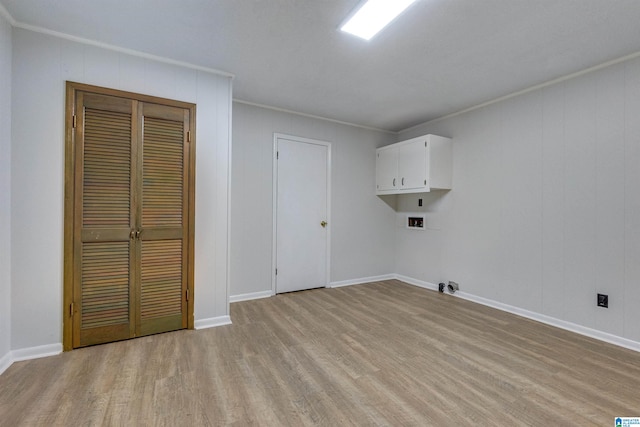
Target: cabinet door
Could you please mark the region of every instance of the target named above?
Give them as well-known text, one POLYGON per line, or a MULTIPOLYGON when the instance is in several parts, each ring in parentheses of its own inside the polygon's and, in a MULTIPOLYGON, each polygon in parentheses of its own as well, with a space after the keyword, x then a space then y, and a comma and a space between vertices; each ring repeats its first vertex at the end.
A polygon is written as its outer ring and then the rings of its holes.
POLYGON ((398 173, 400 189, 405 190, 418 189, 426 187, 427 173, 427 151, 425 139, 420 139, 413 142, 406 144, 400 146, 398 154, 398 173))
POLYGON ((397 189, 399 185, 397 172, 398 172, 398 148, 390 148, 388 149, 380 149, 377 151, 376 168, 376 187, 377 191, 385 191, 397 189))

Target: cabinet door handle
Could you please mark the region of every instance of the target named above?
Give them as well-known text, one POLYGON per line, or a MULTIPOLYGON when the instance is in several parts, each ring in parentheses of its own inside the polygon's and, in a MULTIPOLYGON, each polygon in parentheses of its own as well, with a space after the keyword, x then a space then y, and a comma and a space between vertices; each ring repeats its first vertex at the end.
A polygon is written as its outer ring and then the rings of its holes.
POLYGON ((404 176, 401 181, 401 185, 404 186, 404 176))
POLYGON ((393 182, 393 183, 394 188, 396 184, 396 180, 394 177, 393 182))

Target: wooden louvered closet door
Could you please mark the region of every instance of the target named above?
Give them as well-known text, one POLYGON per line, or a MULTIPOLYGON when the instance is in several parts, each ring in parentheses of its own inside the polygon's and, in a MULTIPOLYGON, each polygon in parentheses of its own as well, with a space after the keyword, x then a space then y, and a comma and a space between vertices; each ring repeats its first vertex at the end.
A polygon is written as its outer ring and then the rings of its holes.
POLYGON ((65 206, 65 303, 70 297, 69 322, 65 319, 65 348, 78 347, 185 328, 192 325, 193 319, 188 299, 192 279, 193 217, 193 145, 188 141, 193 123, 194 109, 114 95, 73 90, 73 122, 71 155, 67 155, 67 173, 66 192, 74 193, 65 206))
POLYGON ((189 152, 184 142, 189 123, 188 111, 182 109, 145 103, 140 108, 142 127, 142 166, 139 170, 141 175, 140 256, 140 275, 138 336, 186 327, 187 258, 188 231, 185 220, 188 207, 188 180, 185 173, 188 168, 189 152))
POLYGON ((135 224, 134 212, 131 207, 135 204, 132 175, 132 170, 135 166, 135 156, 132 150, 136 127, 132 117, 132 100, 84 93, 78 93, 77 104, 83 106, 78 112, 76 121, 85 125, 77 127, 78 143, 76 147, 76 168, 75 238, 75 286, 74 299, 78 312, 74 320, 74 347, 129 338, 132 332, 131 275, 133 251, 130 233, 135 224))

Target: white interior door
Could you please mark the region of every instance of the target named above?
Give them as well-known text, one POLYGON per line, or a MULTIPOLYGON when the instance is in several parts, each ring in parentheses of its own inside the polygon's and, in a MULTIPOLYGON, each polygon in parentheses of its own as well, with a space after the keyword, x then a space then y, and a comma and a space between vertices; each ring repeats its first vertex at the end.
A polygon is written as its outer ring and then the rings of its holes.
POLYGON ((288 292, 328 286, 329 210, 329 186, 330 145, 323 142, 280 135, 276 135, 275 140, 276 157, 274 174, 276 178, 275 251, 275 273, 274 280, 276 293, 288 292))

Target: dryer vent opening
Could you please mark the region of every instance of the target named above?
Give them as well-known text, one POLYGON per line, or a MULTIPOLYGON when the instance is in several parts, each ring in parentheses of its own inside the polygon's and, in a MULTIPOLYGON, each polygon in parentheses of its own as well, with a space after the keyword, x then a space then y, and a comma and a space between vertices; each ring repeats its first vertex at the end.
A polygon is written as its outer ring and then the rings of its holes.
POLYGON ((449 281, 447 287, 448 292, 452 294, 459 290, 459 285, 455 282, 449 281))

